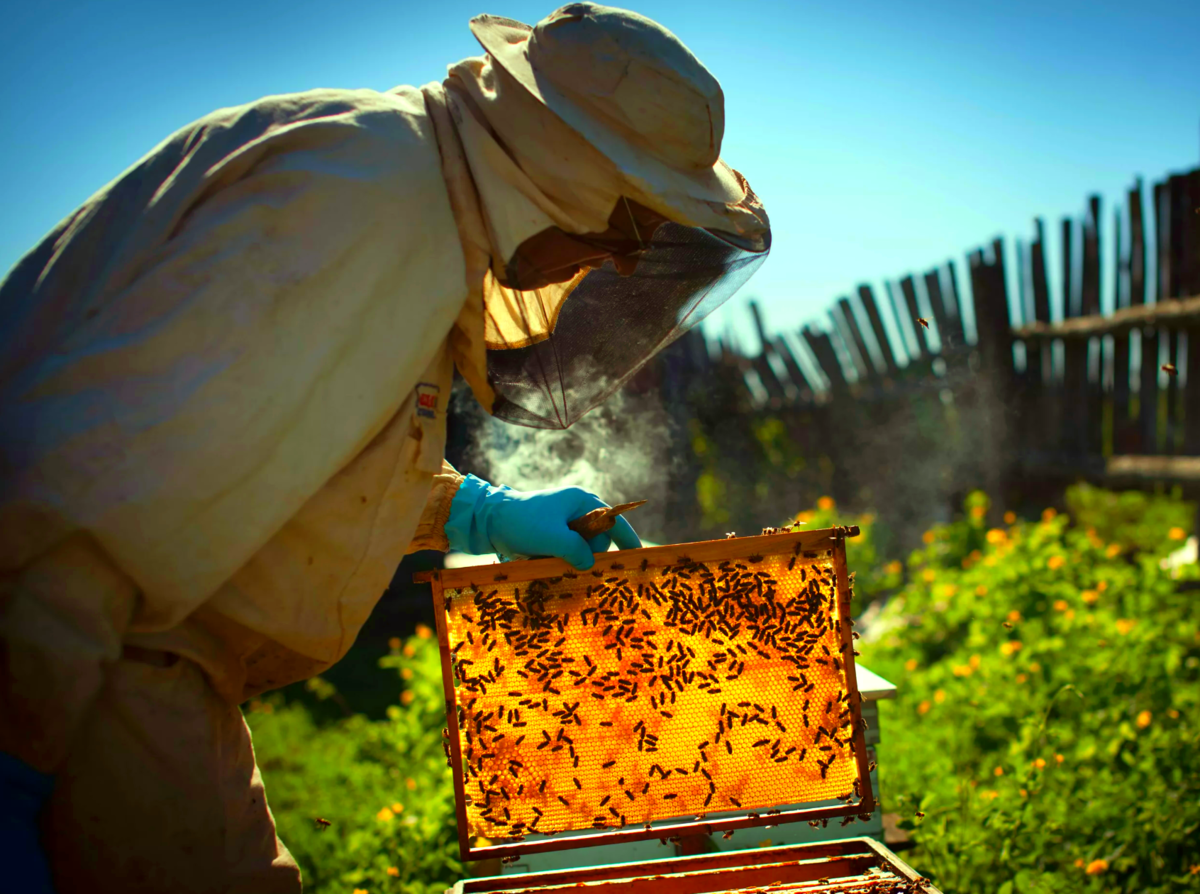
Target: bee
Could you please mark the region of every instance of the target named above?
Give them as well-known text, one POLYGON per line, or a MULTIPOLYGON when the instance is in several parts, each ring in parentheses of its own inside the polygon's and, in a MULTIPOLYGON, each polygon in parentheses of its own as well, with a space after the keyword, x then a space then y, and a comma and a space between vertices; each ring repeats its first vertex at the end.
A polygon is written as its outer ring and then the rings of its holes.
POLYGON ((499 573, 494 576, 494 581, 498 582, 507 580, 508 578, 506 574, 499 573))
POLYGON ((333 824, 326 819, 318 817, 314 819, 314 822, 318 832, 323 831, 333 824))
POLYGON ((736 532, 727 532, 725 535, 725 539, 733 539, 737 537, 736 532))
POLYGON ((1177 368, 1172 364, 1167 363, 1162 365, 1161 369, 1169 375, 1167 376, 1173 377, 1177 376, 1177 368))
POLYGON ((916 322, 921 325, 924 329, 929 330, 929 323, 928 319, 924 318, 917 318, 916 322))
POLYGON ((1010 631, 1013 627, 1012 623, 1007 622, 1002 622, 1002 626, 1006 629, 1010 629, 1010 631))
POLYGON ((514 855, 502 857, 502 864, 511 864, 517 862, 520 856, 514 855))
POLYGON ((927 815, 924 812, 918 811, 915 814, 917 818, 923 818, 927 815))
POLYGON ((734 834, 734 830, 729 830, 723 833, 722 838, 727 840, 731 838, 734 834))

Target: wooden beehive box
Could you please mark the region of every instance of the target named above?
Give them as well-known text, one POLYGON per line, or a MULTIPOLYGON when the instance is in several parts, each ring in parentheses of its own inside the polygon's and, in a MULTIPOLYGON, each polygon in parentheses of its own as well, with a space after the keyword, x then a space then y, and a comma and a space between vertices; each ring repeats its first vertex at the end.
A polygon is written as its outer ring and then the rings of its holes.
MULTIPOLYGON (((598 554, 595 569, 580 573, 554 558, 431 572, 447 708, 446 751, 453 772, 461 855, 466 861, 656 838, 663 841, 797 821, 851 823, 874 810, 856 679, 845 541, 857 528, 833 528, 598 554), (781 810, 776 805, 832 801, 837 804, 781 810)), ((740 887, 730 875, 725 891, 740 887)), ((519 878, 506 876, 506 891, 519 878)))

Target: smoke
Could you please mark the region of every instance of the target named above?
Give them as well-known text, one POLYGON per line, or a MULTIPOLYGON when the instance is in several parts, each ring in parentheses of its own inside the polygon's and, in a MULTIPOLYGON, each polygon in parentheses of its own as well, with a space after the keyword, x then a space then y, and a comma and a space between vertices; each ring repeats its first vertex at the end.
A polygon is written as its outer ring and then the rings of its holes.
POLYGON ((472 427, 472 440, 468 454, 474 474, 519 490, 536 490, 574 485, 592 492, 609 504, 644 499, 650 502, 629 517, 639 534, 650 539, 663 528, 667 494, 672 469, 670 421, 657 392, 635 394, 621 390, 566 430, 531 429, 502 422, 478 412, 472 427))

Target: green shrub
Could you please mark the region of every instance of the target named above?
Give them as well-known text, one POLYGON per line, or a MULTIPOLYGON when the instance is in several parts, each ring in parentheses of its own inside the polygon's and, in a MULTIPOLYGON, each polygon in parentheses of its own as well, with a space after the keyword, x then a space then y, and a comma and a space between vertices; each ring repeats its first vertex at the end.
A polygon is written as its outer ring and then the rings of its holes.
MULTIPOLYGON (((438 647, 427 628, 404 643, 393 639, 391 654, 379 662, 386 671, 398 672, 403 688, 399 704, 389 708, 387 720, 373 721, 359 715, 319 726, 303 704, 286 702, 279 694, 251 703, 245 711, 280 836, 301 865, 306 891, 426 894, 440 894, 464 874, 458 855, 451 776, 441 746, 445 715, 438 647), (319 817, 332 823, 324 830, 316 821, 319 817)), ((308 687, 317 698, 336 698, 336 692, 318 677, 308 687)))
MULTIPOLYGON (((1073 491, 1068 500, 1088 522, 1080 526, 1048 509, 1041 520, 985 529, 986 497, 972 494, 963 520, 931 530, 909 563, 910 582, 885 608, 862 646, 863 663, 899 684, 898 700, 883 705, 884 742, 879 761, 886 810, 898 812, 918 845, 912 861, 948 891, 992 892, 1085 891, 1169 892, 1200 889, 1200 617, 1193 594, 1159 564, 1169 551, 1180 546, 1190 509, 1172 500, 1124 497, 1088 489, 1073 491)), ((1185 566, 1180 577, 1194 580, 1196 566, 1185 566)))

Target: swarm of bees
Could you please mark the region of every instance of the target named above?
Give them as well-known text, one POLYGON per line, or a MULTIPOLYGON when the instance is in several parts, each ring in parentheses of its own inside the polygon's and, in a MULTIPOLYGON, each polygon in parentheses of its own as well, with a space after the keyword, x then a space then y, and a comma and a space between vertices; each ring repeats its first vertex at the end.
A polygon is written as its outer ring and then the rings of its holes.
POLYGON ((827 799, 856 781, 855 725, 861 718, 846 685, 846 664, 852 655, 850 621, 838 616, 835 577, 829 552, 804 552, 797 543, 791 552, 702 563, 680 555, 668 566, 630 568, 600 562, 592 572, 530 581, 480 580, 444 594, 455 697, 454 729, 443 730, 444 745, 456 747, 471 834, 513 840, 530 833, 550 834, 573 829, 609 829, 640 825, 650 833, 649 819, 692 814, 702 823, 706 807, 725 810, 827 799))

